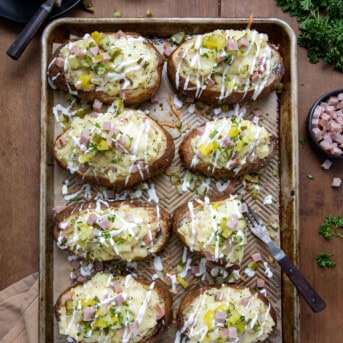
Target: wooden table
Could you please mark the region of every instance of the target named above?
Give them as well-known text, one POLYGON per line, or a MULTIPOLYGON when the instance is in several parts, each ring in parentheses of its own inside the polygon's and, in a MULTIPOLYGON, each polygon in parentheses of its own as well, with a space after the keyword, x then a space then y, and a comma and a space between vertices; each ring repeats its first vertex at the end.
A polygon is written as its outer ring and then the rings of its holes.
MULTIPOLYGON (((39 215, 40 101, 40 41, 38 37, 34 40, 18 62, 13 61, 5 55, 5 51, 22 27, 0 19, 0 32, 2 51, 0 58, 0 77, 1 81, 0 100, 1 127, 0 132, 0 186, 2 199, 0 209, 0 289, 4 288, 39 269, 39 235, 38 231, 39 215)), ((303 302, 301 310, 302 343, 342 342, 343 332, 341 309, 343 305, 343 256, 342 241, 337 238, 329 242, 324 240, 318 233, 319 226, 327 214, 342 215, 343 188, 333 190, 330 185, 333 176, 343 176, 343 163, 335 162, 333 167, 328 171, 323 171, 320 166, 324 159, 315 155, 307 142, 304 146, 299 145, 300 223, 300 269, 327 302, 327 309, 319 314, 313 314, 303 302), (321 252, 332 252, 338 265, 332 270, 319 270, 315 262, 315 256, 321 252), (307 178, 308 174, 314 175, 314 181, 307 178)), ((283 13, 275 4, 273 0, 159 0, 93 0, 96 10, 95 17, 107 17, 112 15, 114 6, 118 6, 124 17, 143 17, 149 8, 155 17, 247 17, 252 11, 256 17, 275 17, 287 21, 297 33, 298 27, 296 20, 283 13)), ((329 90, 343 87, 343 74, 336 72, 332 68, 321 63, 314 65, 308 63, 305 50, 298 47, 299 112, 299 137, 305 137, 305 121, 310 106, 320 95, 329 90)), ((94 16, 79 9, 75 9, 69 14, 73 16, 94 16)))

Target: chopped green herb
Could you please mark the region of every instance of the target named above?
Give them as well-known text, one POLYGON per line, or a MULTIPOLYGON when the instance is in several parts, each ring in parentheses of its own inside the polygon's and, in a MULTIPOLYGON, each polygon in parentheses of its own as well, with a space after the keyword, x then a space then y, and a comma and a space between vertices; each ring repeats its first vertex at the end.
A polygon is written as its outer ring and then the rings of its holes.
POLYGON ((122 13, 117 6, 113 8, 115 9, 114 10, 113 17, 122 17, 122 13))
POLYGON ((147 9, 146 13, 146 17, 153 17, 153 14, 150 9, 147 9))
POLYGON ((299 143, 302 145, 304 145, 306 141, 307 140, 303 138, 299 138, 299 143))
POLYGON ((94 13, 94 6, 92 2, 92 0, 83 0, 82 3, 85 10, 89 12, 94 13))
POLYGON ((306 176, 308 177, 307 178, 311 180, 314 180, 314 176, 310 174, 306 176))
POLYGON ((321 253, 316 257, 316 260, 318 267, 323 268, 332 268, 336 266, 336 262, 332 261, 332 258, 333 254, 329 254, 321 253))
POLYGON ((328 214, 325 219, 325 220, 320 226, 319 233, 323 235, 324 238, 329 240, 332 236, 336 236, 343 239, 343 235, 338 232, 338 228, 343 228, 343 217, 335 217, 330 214, 328 214))
POLYGON ((209 137, 212 139, 218 134, 218 130, 214 130, 214 131, 210 133, 209 137))

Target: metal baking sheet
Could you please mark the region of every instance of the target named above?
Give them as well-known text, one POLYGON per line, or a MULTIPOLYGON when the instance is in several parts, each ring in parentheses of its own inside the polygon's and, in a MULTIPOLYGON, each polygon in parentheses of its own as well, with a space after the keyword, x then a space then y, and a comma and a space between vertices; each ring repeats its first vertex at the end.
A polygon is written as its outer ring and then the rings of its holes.
MULTIPOLYGON (((47 27, 42 38, 42 93, 41 116, 41 184, 40 250, 40 342, 62 342, 66 339, 58 334, 56 322, 53 317, 53 308, 57 295, 71 284, 69 277, 70 267, 66 252, 58 250, 53 241, 52 229, 53 209, 56 205, 64 205, 66 202, 61 194, 61 185, 64 180, 72 180, 68 174, 55 165, 52 153, 53 142, 60 129, 51 111, 54 105, 65 100, 48 86, 46 72, 48 61, 56 45, 68 40, 70 35, 81 36, 85 33, 95 31, 114 32, 120 29, 124 31, 137 32, 152 39, 153 43, 161 50, 164 39, 177 32, 184 31, 189 34, 209 32, 218 29, 232 28, 237 29, 245 28, 247 19, 180 19, 172 18, 156 19, 94 19, 66 18, 54 22, 47 27)), ((257 199, 253 199, 248 191, 244 196, 248 203, 260 213, 265 220, 270 222, 270 218, 283 229, 275 234, 275 240, 297 264, 299 244, 298 190, 297 113, 296 42, 295 35, 287 24, 277 19, 255 19, 253 28, 269 35, 271 41, 279 46, 285 64, 284 89, 280 96, 273 93, 263 100, 249 104, 271 114, 261 124, 279 138, 278 150, 270 164, 261 177, 262 188, 257 199), (266 195, 272 195, 274 202, 267 206, 262 205, 266 195)), ((278 317, 278 327, 266 342, 300 342, 299 311, 299 301, 293 286, 281 273, 276 263, 269 263, 274 276, 267 280, 267 296, 277 311, 278 317)), ((188 190, 179 195, 176 187, 170 184, 170 176, 163 175, 152 179, 151 183, 154 187, 161 203, 171 214, 177 206, 195 197, 195 193, 188 190)), ((153 118, 162 121, 168 120, 168 99, 172 91, 164 73, 159 97, 164 106, 163 110, 148 102, 138 107, 147 110, 153 118)), ((242 279, 237 282, 251 287, 255 285, 256 278, 244 276, 244 269, 249 262, 251 253, 257 250, 267 259, 269 254, 266 248, 249 234, 241 271, 242 279)), ((173 272, 182 257, 183 249, 174 236, 161 256, 166 271, 173 272)), ((188 105, 184 105, 180 111, 184 128, 193 128, 207 120, 201 113, 188 113, 188 105)), ((151 260, 139 263, 140 275, 148 277, 155 273, 151 260)), ((171 169, 183 178, 185 173, 176 154, 171 169)), ((224 186, 212 180, 209 195, 220 194, 224 186)), ((174 326, 156 341, 173 342, 174 326)), ((179 285, 173 299, 175 310, 185 290, 179 285)), ((214 277, 209 270, 203 282, 213 282, 214 277)), ((235 192, 244 193, 244 187, 236 182, 235 192)), ((191 284, 200 281, 189 273, 187 279, 191 284)), ((183 135, 174 140, 176 147, 181 143, 183 135)), ((260 268, 256 274, 263 277, 264 271, 260 268)), ((148 200, 144 194, 142 200, 148 200)), ((73 190, 78 190, 76 185, 73 190)))

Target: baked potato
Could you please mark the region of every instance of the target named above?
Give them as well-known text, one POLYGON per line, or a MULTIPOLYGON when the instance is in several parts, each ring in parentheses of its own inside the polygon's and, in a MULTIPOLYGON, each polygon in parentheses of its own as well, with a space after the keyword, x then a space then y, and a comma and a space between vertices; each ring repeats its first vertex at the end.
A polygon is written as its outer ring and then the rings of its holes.
POLYGON ((92 261, 103 261, 118 260, 131 262, 144 259, 152 255, 161 251, 167 243, 170 235, 170 218, 168 212, 161 206, 150 203, 146 203, 126 201, 111 202, 104 204, 93 201, 74 206, 69 206, 55 216, 54 227, 54 236, 58 246, 62 249, 66 249, 76 256, 92 261))
POLYGON ((246 223, 242 213, 242 203, 235 195, 228 198, 214 199, 196 200, 190 201, 182 205, 175 210, 173 216, 173 230, 178 239, 187 247, 192 251, 204 256, 213 262, 226 267, 239 268, 244 252, 244 248, 247 243, 246 230, 246 223))
POLYGON ((163 64, 163 58, 153 45, 137 33, 124 33, 120 30, 116 33, 100 33, 96 31, 86 35, 81 39, 70 41, 56 50, 49 64, 48 71, 49 82, 52 87, 69 92, 81 99, 88 102, 92 102, 96 99, 104 103, 110 103, 117 98, 122 98, 126 105, 131 105, 141 103, 151 98, 159 89, 163 64))
POLYGON ((118 115, 116 113, 108 112, 98 116, 87 115, 82 118, 75 117, 68 129, 57 138, 54 147, 54 155, 58 164, 69 172, 79 174, 86 182, 111 187, 118 191, 130 187, 139 182, 161 173, 171 164, 175 150, 173 140, 169 133, 156 122, 139 110, 127 109, 118 115))
POLYGON ((157 335, 171 322, 172 318, 171 308, 172 304, 172 297, 166 285, 159 280, 151 283, 143 279, 135 278, 130 275, 124 276, 116 276, 106 273, 97 273, 88 281, 83 284, 79 284, 64 291, 57 300, 55 307, 55 315, 59 325, 60 334, 67 335, 78 342, 145 342, 157 335))
POLYGON ((208 104, 227 104, 258 99, 268 94, 276 88, 282 78, 284 71, 282 59, 276 47, 268 42, 268 35, 252 30, 217 30, 213 32, 193 36, 175 49, 168 59, 167 68, 168 77, 173 87, 179 92, 189 97, 196 98, 208 104))
POLYGON ((177 314, 178 336, 182 335, 186 337, 185 342, 195 343, 200 342, 212 343, 233 342, 250 343, 264 341, 272 331, 276 324, 276 313, 266 298, 252 289, 236 285, 209 285, 207 286, 198 286, 188 291, 182 300, 177 314))
POLYGON ((198 171, 208 176, 228 179, 249 173, 256 172, 267 165, 273 154, 276 143, 276 139, 263 127, 257 125, 252 122, 241 117, 228 117, 215 120, 209 121, 190 132, 190 133, 182 142, 179 149, 180 158, 187 168, 198 171))

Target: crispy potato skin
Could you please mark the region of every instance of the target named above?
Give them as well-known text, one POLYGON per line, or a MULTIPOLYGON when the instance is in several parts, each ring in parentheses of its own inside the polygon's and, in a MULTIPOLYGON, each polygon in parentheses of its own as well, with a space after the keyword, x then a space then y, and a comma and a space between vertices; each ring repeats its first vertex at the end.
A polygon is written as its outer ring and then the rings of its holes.
MULTIPOLYGON (((89 202, 84 202, 75 206, 69 206, 55 216, 54 221, 53 233, 56 241, 58 240, 60 230, 59 228, 59 224, 72 215, 79 212, 83 209, 96 209, 96 202, 91 201, 89 202)), ((170 237, 171 231, 171 220, 169 214, 165 208, 159 206, 160 211, 161 225, 161 234, 163 235, 163 239, 159 246, 157 246, 155 251, 144 258, 137 257, 132 260, 134 261, 138 261, 150 258, 154 254, 159 252, 163 250, 167 244, 170 237)), ((133 208, 144 208, 150 212, 155 213, 156 205, 149 203, 145 203, 137 201, 118 201, 114 202, 109 202, 108 204, 110 208, 116 209, 125 204, 133 208)), ((106 209, 108 207, 101 203, 100 205, 102 209, 106 209)), ((122 261, 127 262, 119 257, 115 261, 122 261)), ((75 254, 74 250, 71 252, 75 254)))
MULTIPOLYGON (((165 317, 159 320, 156 325, 155 329, 149 337, 144 338, 141 343, 150 341, 157 336, 171 324, 173 315, 172 314, 172 307, 173 299, 168 287, 165 283, 160 280, 156 280, 154 290, 156 290, 160 298, 164 300, 165 306, 165 317)), ((58 298, 54 307, 54 313, 57 321, 61 320, 60 319, 59 309, 62 307, 62 296, 67 293, 72 289, 78 286, 82 286, 82 283, 76 283, 65 290, 58 298)), ((141 278, 135 278, 135 280, 139 282, 144 288, 149 288, 151 282, 141 278)))
POLYGON ((270 146, 271 152, 266 158, 258 160, 252 163, 247 163, 237 174, 232 170, 227 169, 223 168, 214 168, 212 164, 200 160, 195 166, 192 166, 192 160, 194 156, 191 146, 191 140, 197 135, 201 135, 201 130, 197 130, 205 125, 205 123, 199 127, 191 131, 189 135, 183 140, 179 148, 179 154, 182 161, 186 168, 196 171, 200 172, 207 176, 225 179, 230 179, 242 175, 249 173, 257 172, 268 164, 272 157, 277 143, 277 137, 271 136, 270 142, 270 146))
MULTIPOLYGON (((214 288, 219 290, 223 287, 221 285, 214 284, 210 285, 198 285, 188 290, 182 300, 177 313, 177 326, 179 331, 183 328, 185 321, 185 314, 187 310, 194 300, 206 291, 214 288)), ((252 295, 257 293, 260 300, 261 300, 267 307, 269 303, 267 299, 262 295, 258 293, 253 289, 249 287, 249 289, 252 295)), ((275 310, 271 306, 270 313, 275 323, 274 328, 276 327, 277 319, 275 310)), ((244 289, 244 286, 236 285, 226 285, 222 288, 227 287, 235 289, 244 289)))
MULTIPOLYGON (((181 242, 184 246, 189 248, 185 240, 185 237, 179 232, 178 228, 181 221, 185 218, 190 216, 188 202, 186 202, 175 209, 173 214, 172 221, 172 228, 175 235, 181 242)), ((212 260, 211 262, 220 266, 226 267, 227 261, 223 258, 216 260, 212 260)), ((210 202, 220 201, 228 198, 226 197, 217 197, 213 198, 209 198, 210 202)), ((192 200, 194 201, 189 201, 193 204, 193 208, 197 208, 202 206, 198 201, 192 200)), ((239 265, 234 265, 225 269, 229 272, 235 269, 240 269, 239 265)), ((205 257, 205 252, 197 251, 193 251, 193 253, 201 257, 205 257)))
MULTIPOLYGON (((98 174, 97 176, 86 174, 79 170, 75 172, 77 175, 81 176, 84 182, 88 182, 92 184, 110 187, 116 191, 116 192, 120 192, 124 189, 129 188, 138 183, 144 180, 150 179, 151 177, 162 174, 170 165, 174 157, 175 151, 175 147, 173 139, 169 133, 161 126, 156 122, 154 122, 163 132, 166 138, 166 149, 162 155, 156 160, 151 163, 148 168, 145 169, 140 172, 131 173, 129 178, 126 182, 126 177, 119 178, 113 183, 111 183, 108 177, 104 175, 98 174)), ((63 168, 67 170, 67 164, 57 158, 58 155, 57 152, 60 145, 59 138, 64 134, 60 134, 56 139, 53 150, 56 162, 63 168)))
MULTIPOLYGON (((161 76, 164 62, 163 58, 157 49, 150 42, 146 41, 145 44, 151 49, 152 49, 157 59, 158 63, 157 62, 158 77, 150 87, 138 90, 128 90, 126 99, 123 99, 125 106, 139 104, 150 99, 155 94, 156 94, 160 86, 161 80, 161 76)), ((115 99, 120 98, 120 93, 116 96, 108 96, 102 91, 94 91, 96 90, 88 91, 78 90, 72 85, 70 85, 70 89, 78 92, 77 97, 82 100, 89 103, 93 102, 96 99, 106 104, 111 104, 115 99)), ((51 80, 54 76, 56 78, 53 82, 58 89, 69 92, 66 77, 63 68, 58 67, 54 62, 48 71, 48 76, 51 80), (57 77, 55 76, 61 74, 57 77)), ((50 64, 54 58, 58 57, 61 50, 68 42, 66 42, 63 46, 59 47, 54 53, 49 63, 50 64)), ((133 37, 140 37, 139 33, 125 33, 133 37)))
MULTIPOLYGON (((248 90, 244 97, 244 92, 232 92, 227 98, 223 99, 219 102, 218 97, 220 96, 220 92, 210 88, 206 88, 197 99, 211 105, 225 104, 229 104, 245 102, 252 100, 254 92, 254 88, 248 90)), ((177 66, 174 60, 174 55, 177 56, 179 48, 183 45, 180 45, 180 47, 176 48, 173 52, 169 57, 167 63, 167 74, 170 82, 174 89, 178 92, 182 93, 188 97, 195 98, 196 94, 196 89, 190 90, 184 90, 184 85, 186 80, 180 73, 179 80, 179 87, 180 88, 176 89, 176 79, 177 66)), ((280 64, 280 68, 275 74, 275 78, 268 82, 262 91, 259 95, 256 100, 262 98, 270 93, 276 89, 282 78, 284 73, 284 69, 283 65, 282 58, 278 51, 274 46, 270 44, 273 53, 275 57, 279 60, 280 64)), ((193 82, 189 82, 188 88, 192 88, 197 86, 193 82)))

